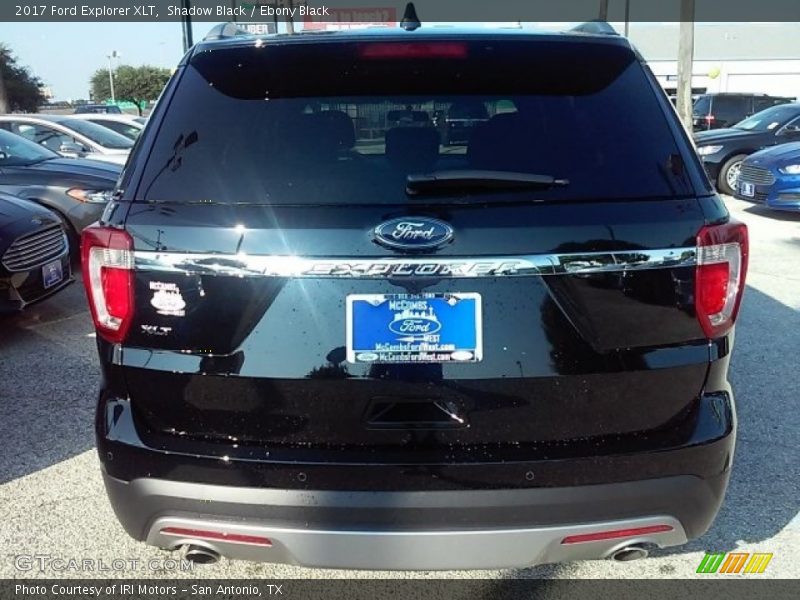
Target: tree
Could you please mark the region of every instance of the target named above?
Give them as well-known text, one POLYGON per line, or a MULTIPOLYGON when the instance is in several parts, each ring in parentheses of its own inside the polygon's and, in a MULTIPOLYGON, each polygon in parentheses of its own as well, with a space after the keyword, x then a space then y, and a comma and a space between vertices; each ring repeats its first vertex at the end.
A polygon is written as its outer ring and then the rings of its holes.
POLYGON ((5 112, 13 111, 36 112, 40 104, 44 103, 44 97, 40 89, 42 83, 40 79, 31 74, 28 68, 18 65, 16 58, 7 46, 0 44, 0 89, 0 105, 4 101, 5 106, 0 106, 0 111, 5 112))
MULTIPOLYGON (((136 105, 140 115, 144 104, 148 101, 157 99, 170 76, 170 70, 146 65, 138 67, 122 65, 114 71, 114 83, 116 100, 132 102, 136 105)), ((100 102, 110 99, 110 85, 107 69, 99 69, 93 75, 90 81, 94 101, 100 102)))
POLYGON ((108 69, 103 68, 97 70, 92 76, 90 80, 91 97, 96 102, 103 102, 111 99, 108 69))

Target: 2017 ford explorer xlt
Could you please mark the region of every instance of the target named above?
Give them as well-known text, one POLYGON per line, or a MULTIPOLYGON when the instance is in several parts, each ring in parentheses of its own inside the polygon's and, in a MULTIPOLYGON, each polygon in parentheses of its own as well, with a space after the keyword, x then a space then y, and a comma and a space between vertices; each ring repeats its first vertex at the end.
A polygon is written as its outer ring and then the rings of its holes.
POLYGON ((132 537, 165 548, 190 547, 197 558, 229 557, 327 567, 410 569, 491 568, 588 558, 642 556, 649 546, 679 545, 706 532, 723 500, 734 450, 735 412, 727 371, 747 263, 747 229, 732 220, 704 174, 689 140, 652 75, 625 39, 608 35, 414 30, 223 39, 200 43, 185 57, 153 113, 103 220, 83 235, 84 278, 97 330, 103 378, 95 424, 107 491, 120 522, 132 537), (387 119, 398 111, 446 114, 451 106, 482 102, 488 117, 464 140, 443 144, 436 126, 387 119))

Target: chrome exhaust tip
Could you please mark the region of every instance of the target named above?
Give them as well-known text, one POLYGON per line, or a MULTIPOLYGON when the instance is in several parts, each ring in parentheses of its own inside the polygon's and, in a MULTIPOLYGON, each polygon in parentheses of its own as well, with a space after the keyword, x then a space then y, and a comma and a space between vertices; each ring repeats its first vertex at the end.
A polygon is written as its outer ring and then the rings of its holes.
POLYGON ((190 545, 186 545, 184 553, 184 557, 196 564, 200 564, 204 565, 217 563, 219 561, 220 557, 219 553, 211 549, 204 546, 190 545))
POLYGON ((623 562, 646 558, 649 553, 644 547, 637 545, 630 545, 616 550, 611 556, 612 560, 623 562))

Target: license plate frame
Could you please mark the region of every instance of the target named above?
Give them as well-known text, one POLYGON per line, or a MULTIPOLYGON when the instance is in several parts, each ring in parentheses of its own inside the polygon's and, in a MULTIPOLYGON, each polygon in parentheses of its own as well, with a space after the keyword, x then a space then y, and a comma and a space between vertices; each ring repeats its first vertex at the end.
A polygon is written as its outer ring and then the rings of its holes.
POLYGON ((482 302, 480 294, 472 292, 400 294, 351 294, 346 297, 346 355, 348 363, 361 364, 399 364, 476 363, 483 359, 483 325, 482 302))
POLYGON ((44 289, 49 289, 61 283, 64 279, 64 270, 60 259, 58 260, 49 262, 41 267, 42 271, 42 280, 44 289))

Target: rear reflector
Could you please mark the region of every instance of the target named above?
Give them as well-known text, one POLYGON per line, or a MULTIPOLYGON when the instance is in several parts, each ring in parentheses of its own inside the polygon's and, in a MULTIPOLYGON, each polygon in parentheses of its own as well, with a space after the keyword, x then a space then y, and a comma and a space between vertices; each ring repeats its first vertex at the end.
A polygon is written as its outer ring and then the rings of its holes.
POLYGON ((134 310, 133 285, 133 243, 129 233, 116 229, 94 225, 85 229, 82 234, 81 249, 83 279, 94 323, 99 335, 112 343, 121 343, 125 338, 131 323, 134 310))
POLYGON ((746 225, 735 221, 731 221, 725 224, 703 227, 697 236, 698 256, 695 286, 695 305, 697 317, 707 338, 711 339, 722 336, 731 329, 738 313, 744 287, 748 261, 749 244, 746 225))
POLYGON ((269 547, 273 546, 271 540, 265 537, 259 536, 240 534, 227 533, 219 531, 172 527, 161 528, 160 533, 166 535, 188 538, 198 540, 219 541, 269 547))
POLYGON ((440 58, 445 59, 462 59, 467 57, 468 47, 465 43, 449 42, 377 42, 361 44, 359 48, 361 58, 370 59, 440 58))
POLYGON ((572 544, 615 539, 633 537, 651 534, 662 533, 673 531, 673 527, 669 525, 656 525, 644 527, 604 531, 594 533, 574 535, 565 537, 560 544, 572 544))

